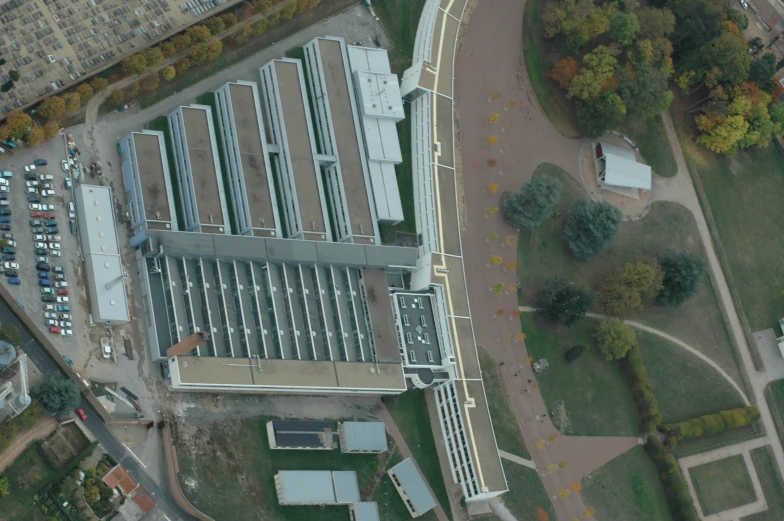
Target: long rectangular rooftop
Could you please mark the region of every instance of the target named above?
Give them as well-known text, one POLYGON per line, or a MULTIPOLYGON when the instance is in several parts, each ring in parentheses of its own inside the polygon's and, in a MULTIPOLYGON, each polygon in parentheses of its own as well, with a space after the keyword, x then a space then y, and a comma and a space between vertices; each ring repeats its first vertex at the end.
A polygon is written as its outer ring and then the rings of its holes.
POLYGON ((167 177, 168 171, 167 160, 161 146, 161 141, 157 134, 134 132, 132 135, 139 173, 141 180, 142 194, 144 201, 144 210, 149 228, 160 229, 170 229, 166 225, 171 226, 173 210, 170 206, 170 181, 167 177))
POLYGON ((274 64, 277 77, 289 152, 295 180, 299 211, 301 215, 303 230, 305 234, 304 238, 314 240, 323 240, 322 234, 326 234, 327 224, 324 219, 323 196, 321 187, 320 170, 315 160, 311 137, 309 118, 304 101, 305 97, 302 88, 303 84, 297 63, 275 59, 274 64))
POLYGON ((265 149, 259 122, 261 118, 260 108, 256 103, 252 86, 239 83, 229 83, 229 87, 236 130, 237 142, 239 149, 241 166, 243 171, 250 215, 254 235, 266 237, 274 236, 277 225, 273 209, 274 197, 270 190, 271 182, 269 176, 273 175, 267 171, 265 149))
POLYGON ((203 232, 212 233, 224 233, 218 228, 225 228, 229 224, 225 222, 224 213, 223 188, 220 184, 219 173, 216 169, 216 158, 214 153, 216 145, 210 130, 211 124, 208 111, 200 108, 182 107, 183 121, 187 143, 187 148, 199 215, 199 221, 203 232))
POLYGON ((357 122, 353 104, 351 100, 347 74, 350 68, 344 59, 343 48, 340 41, 319 37, 317 45, 323 65, 325 87, 329 100, 330 116, 334 127, 338 158, 343 180, 345 195, 354 235, 366 236, 354 238, 354 242, 371 244, 374 233, 374 223, 369 198, 371 193, 362 164, 358 134, 361 130, 357 122))

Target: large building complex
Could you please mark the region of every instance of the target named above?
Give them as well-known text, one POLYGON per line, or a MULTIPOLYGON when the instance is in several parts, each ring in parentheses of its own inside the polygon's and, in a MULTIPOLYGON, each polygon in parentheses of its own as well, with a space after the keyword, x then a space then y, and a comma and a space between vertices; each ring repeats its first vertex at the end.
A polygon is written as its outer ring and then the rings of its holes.
POLYGON ((130 226, 134 234, 131 240, 131 246, 135 246, 147 238, 146 229, 177 230, 175 205, 163 133, 158 131, 144 130, 140 132, 133 132, 121 140, 119 144, 122 161, 122 168, 130 216, 130 226))
POLYGON ((123 268, 120 252, 111 189, 107 187, 79 184, 74 189, 75 203, 78 219, 82 251, 88 276, 88 289, 93 320, 98 323, 123 323, 129 321, 129 314, 125 282, 126 275, 123 268))
POLYGON ((179 227, 185 231, 226 234, 230 233, 228 213, 217 148, 211 108, 203 105, 180 106, 168 116, 168 123, 173 145, 173 154, 179 187, 184 222, 179 227))

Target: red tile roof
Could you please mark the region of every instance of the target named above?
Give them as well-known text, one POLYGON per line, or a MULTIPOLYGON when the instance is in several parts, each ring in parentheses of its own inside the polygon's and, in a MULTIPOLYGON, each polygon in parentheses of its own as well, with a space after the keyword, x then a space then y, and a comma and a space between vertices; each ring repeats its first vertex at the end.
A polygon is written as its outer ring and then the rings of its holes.
POLYGON ((107 474, 102 480, 111 488, 119 487, 124 494, 130 494, 138 485, 125 471, 122 467, 118 465, 107 474))
POLYGON ((147 513, 153 509, 157 504, 143 488, 139 487, 136 493, 132 498, 135 503, 139 506, 144 513, 147 513))

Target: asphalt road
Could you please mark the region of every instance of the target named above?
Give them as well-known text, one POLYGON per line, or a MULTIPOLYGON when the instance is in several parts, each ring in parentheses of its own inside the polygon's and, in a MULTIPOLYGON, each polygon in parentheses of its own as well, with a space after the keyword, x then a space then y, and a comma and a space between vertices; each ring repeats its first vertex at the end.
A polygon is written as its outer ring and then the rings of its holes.
MULTIPOLYGON (((86 427, 96 438, 104 449, 124 467, 130 476, 138 482, 156 501, 160 510, 172 521, 188 521, 193 518, 181 510, 170 496, 167 489, 163 489, 146 474, 137 460, 133 458, 122 443, 110 432, 106 426, 92 410, 86 401, 82 401, 79 406, 88 412, 88 419, 83 422, 86 427)), ((39 369, 43 373, 60 371, 44 350, 37 344, 35 340, 11 312, 4 302, 0 301, 0 324, 13 324, 21 330, 21 347, 28 357, 39 369)))

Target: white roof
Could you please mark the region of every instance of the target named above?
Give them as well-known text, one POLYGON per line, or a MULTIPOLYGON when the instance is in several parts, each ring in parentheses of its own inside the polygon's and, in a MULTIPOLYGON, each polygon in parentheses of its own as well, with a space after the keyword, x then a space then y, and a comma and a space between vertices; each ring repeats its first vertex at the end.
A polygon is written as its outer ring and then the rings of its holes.
POLYGON ((396 75, 362 71, 355 71, 354 76, 354 81, 357 88, 360 108, 362 115, 383 118, 389 118, 399 121, 405 118, 398 79, 396 75))
POLYGON ((605 171, 604 182, 609 185, 630 188, 649 190, 651 189, 651 167, 637 162, 635 157, 634 152, 617 147, 604 143, 600 143, 605 163, 605 171))
POLYGON ((381 163, 372 161, 368 164, 377 217, 381 221, 399 222, 404 220, 402 205, 394 166, 390 163, 381 163))

